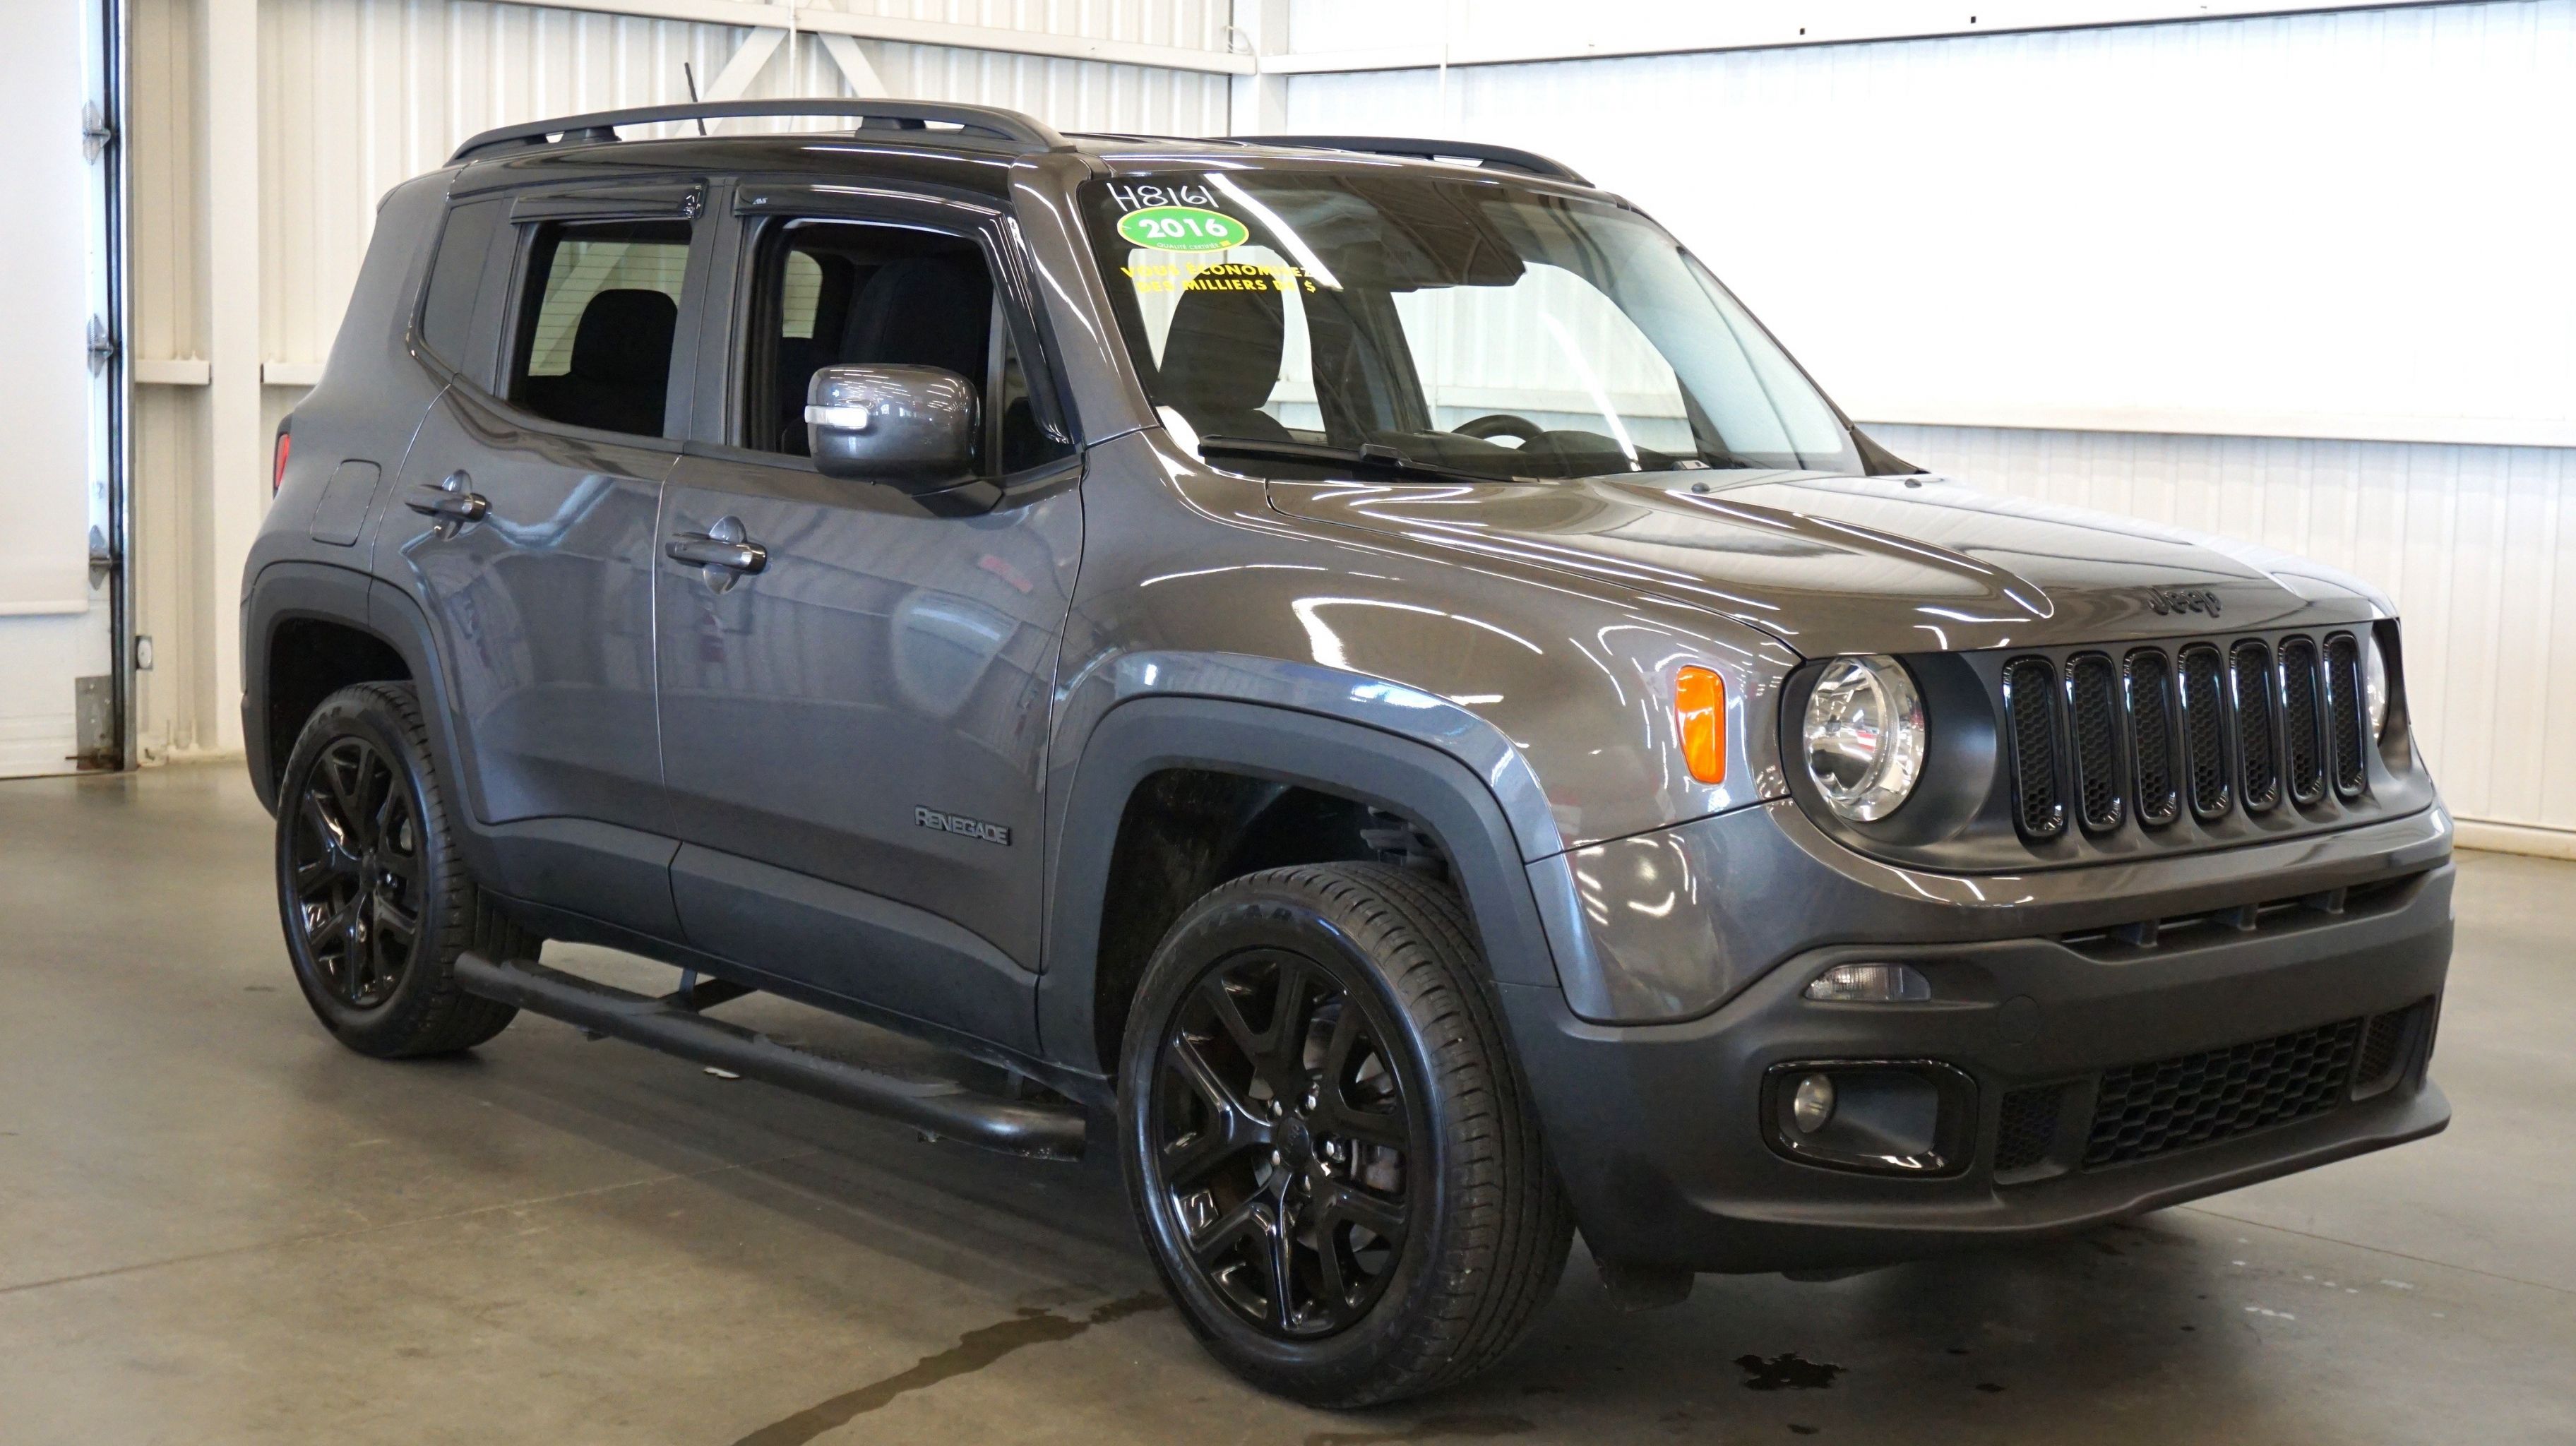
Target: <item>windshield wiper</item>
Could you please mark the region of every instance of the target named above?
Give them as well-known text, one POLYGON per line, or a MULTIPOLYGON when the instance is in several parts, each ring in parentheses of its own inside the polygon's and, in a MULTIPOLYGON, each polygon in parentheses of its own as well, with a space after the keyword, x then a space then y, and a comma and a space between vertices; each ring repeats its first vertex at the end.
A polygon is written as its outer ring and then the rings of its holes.
POLYGON ((1480 472, 1416 460, 1392 447, 1373 443, 1353 448, 1326 444, 1221 436, 1200 438, 1199 451, 1204 459, 1228 456, 1304 463, 1326 468, 1343 467, 1407 476, 1484 483, 1533 481, 1528 477, 1480 472))

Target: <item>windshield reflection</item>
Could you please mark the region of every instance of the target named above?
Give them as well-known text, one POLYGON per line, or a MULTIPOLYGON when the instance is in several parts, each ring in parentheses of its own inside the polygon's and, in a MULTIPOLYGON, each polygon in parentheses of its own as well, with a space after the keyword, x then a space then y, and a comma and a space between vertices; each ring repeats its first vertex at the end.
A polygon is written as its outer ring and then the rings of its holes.
POLYGON ((1695 469, 1860 470, 1850 436, 1831 406, 1736 300, 1662 229, 1622 206, 1481 174, 1441 175, 1428 168, 1357 167, 1324 171, 1246 171, 1207 167, 1125 173, 1087 188, 1085 211, 1125 341, 1158 409, 1183 437, 1248 441, 1221 460, 1228 469, 1296 479, 1350 475, 1354 465, 1527 479, 1695 469))

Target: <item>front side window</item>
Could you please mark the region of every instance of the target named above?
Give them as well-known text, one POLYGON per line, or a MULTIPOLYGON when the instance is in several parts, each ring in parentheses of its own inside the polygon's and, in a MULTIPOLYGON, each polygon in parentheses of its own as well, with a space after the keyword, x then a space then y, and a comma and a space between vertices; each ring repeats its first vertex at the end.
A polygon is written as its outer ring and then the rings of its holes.
POLYGON ((851 364, 926 366, 956 373, 981 396, 986 424, 975 461, 978 471, 1013 473, 1068 454, 1071 447, 1048 437, 1034 418, 1026 370, 1002 312, 982 248, 966 237, 906 227, 824 218, 772 221, 756 241, 754 287, 744 362, 740 446, 786 455, 807 456, 809 440, 803 412, 813 374, 824 366, 851 364))
POLYGON ((533 237, 523 285, 509 399, 529 412, 570 425, 649 437, 661 437, 691 231, 686 221, 545 223, 533 237))
POLYGON ((1160 411, 1197 439, 1289 444, 1274 458, 1230 448, 1225 465, 1298 476, 1316 470, 1289 457, 1296 448, 1391 448, 1407 458, 1480 475, 1547 478, 1696 467, 1858 470, 1849 436, 1830 406, 1736 301, 1663 230, 1626 208, 1467 173, 1454 178, 1391 169, 1329 172, 1166 172, 1091 183, 1086 199, 1090 229, 1132 354, 1160 411))

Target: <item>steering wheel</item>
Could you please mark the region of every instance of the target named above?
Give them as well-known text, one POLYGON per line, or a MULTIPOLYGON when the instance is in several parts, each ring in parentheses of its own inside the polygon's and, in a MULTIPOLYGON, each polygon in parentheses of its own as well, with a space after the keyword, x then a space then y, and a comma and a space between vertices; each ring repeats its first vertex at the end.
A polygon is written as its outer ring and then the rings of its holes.
POLYGON ((1492 413, 1470 420, 1453 429, 1457 434, 1481 440, 1489 440, 1496 436, 1509 436, 1526 445, 1542 436, 1546 429, 1527 419, 1510 413, 1492 413))

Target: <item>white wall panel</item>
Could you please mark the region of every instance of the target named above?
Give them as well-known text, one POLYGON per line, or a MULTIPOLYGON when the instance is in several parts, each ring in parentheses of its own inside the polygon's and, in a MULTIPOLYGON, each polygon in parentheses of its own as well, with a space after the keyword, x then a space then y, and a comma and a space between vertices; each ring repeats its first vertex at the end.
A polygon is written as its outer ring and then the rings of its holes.
POLYGON ((2446 799, 2464 819, 2559 830, 2576 826, 2576 663, 2576 450, 2122 434, 1876 424, 1870 433, 1910 460, 1991 490, 2110 511, 2251 541, 2339 566, 2390 591, 2401 611, 2410 708, 2446 799))
MULTIPOLYGON (((2576 445, 2576 268, 2564 264, 2576 196, 2532 169, 2576 128, 2576 0, 2515 1, 1985 37, 1289 78, 1291 130, 1426 134, 1521 144, 1559 157, 1655 213, 1712 263, 1849 408, 1866 416, 1928 422, 2576 445)), ((1392 7, 1383 25, 1410 34, 1427 7, 1392 7)), ((1473 26, 1492 28, 1515 7, 1476 5, 1473 26)))

